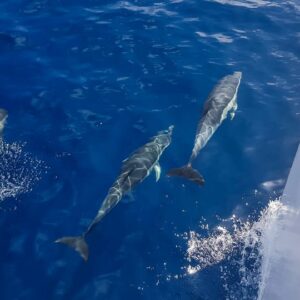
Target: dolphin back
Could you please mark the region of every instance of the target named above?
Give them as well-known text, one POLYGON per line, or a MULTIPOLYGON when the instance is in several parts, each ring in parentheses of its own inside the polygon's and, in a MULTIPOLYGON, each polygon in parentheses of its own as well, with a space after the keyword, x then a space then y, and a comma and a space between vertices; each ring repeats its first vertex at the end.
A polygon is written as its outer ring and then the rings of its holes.
POLYGON ((179 168, 175 168, 170 170, 167 175, 170 176, 177 176, 185 178, 201 186, 203 186, 205 182, 205 181, 202 175, 195 169, 190 165, 187 165, 179 168))
POLYGON ((242 73, 240 72, 235 72, 232 74, 224 77, 216 84, 211 92, 208 97, 204 105, 203 116, 200 122, 205 124, 213 127, 215 126, 219 126, 227 115, 226 111, 230 108, 230 104, 233 104, 232 101, 236 102, 237 94, 241 79, 242 73))

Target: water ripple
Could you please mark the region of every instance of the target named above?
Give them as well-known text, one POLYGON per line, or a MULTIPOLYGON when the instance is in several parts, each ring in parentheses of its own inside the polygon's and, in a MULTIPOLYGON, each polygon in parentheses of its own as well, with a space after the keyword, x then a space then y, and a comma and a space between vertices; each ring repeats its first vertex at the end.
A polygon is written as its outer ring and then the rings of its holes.
POLYGON ((153 16, 157 16, 161 15, 172 16, 176 15, 176 12, 171 11, 167 9, 165 4, 163 3, 154 3, 153 5, 149 6, 139 6, 134 4, 127 1, 121 1, 116 4, 111 7, 111 8, 116 9, 124 9, 129 11, 138 12, 146 15, 153 16))
POLYGON ((268 6, 279 6, 275 3, 270 1, 262 0, 242 0, 244 1, 238 0, 210 0, 210 1, 228 5, 244 7, 249 8, 258 8, 268 6))

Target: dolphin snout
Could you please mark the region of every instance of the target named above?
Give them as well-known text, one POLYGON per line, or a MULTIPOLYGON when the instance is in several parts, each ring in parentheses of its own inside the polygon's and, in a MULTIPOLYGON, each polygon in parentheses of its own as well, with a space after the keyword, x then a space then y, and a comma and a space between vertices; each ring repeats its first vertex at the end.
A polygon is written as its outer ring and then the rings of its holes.
POLYGON ((242 72, 238 71, 236 71, 236 73, 235 71, 233 75, 236 77, 241 78, 242 76, 242 72))
POLYGON ((170 125, 172 126, 169 126, 168 130, 171 134, 174 128, 174 125, 170 125))

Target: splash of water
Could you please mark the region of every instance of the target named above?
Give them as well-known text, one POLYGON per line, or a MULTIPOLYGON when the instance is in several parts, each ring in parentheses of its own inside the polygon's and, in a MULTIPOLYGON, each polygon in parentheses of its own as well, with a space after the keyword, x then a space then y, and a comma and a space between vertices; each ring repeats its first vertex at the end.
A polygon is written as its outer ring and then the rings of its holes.
POLYGON ((7 199, 11 199, 16 198, 20 195, 31 191, 34 184, 36 182, 40 179, 43 165, 42 161, 32 157, 29 153, 25 152, 24 149, 25 144, 16 143, 16 142, 10 144, 0 140, 0 205, 7 199))
POLYGON ((257 220, 253 220, 250 216, 245 222, 234 215, 230 218, 226 220, 222 220, 222 224, 214 229, 210 232, 207 226, 202 225, 202 229, 206 228, 206 238, 194 231, 188 232, 188 241, 187 258, 188 264, 186 271, 188 275, 194 274, 206 268, 220 263, 224 260, 228 262, 225 266, 221 264, 220 269, 221 273, 221 277, 224 282, 223 286, 227 293, 227 299, 252 299, 252 296, 257 294, 261 280, 261 275, 263 271, 261 265, 262 257, 270 250, 266 248, 270 245, 267 240, 270 236, 269 232, 274 229, 276 223, 281 221, 286 215, 295 213, 296 212, 277 199, 269 202, 266 208, 261 211, 257 220))

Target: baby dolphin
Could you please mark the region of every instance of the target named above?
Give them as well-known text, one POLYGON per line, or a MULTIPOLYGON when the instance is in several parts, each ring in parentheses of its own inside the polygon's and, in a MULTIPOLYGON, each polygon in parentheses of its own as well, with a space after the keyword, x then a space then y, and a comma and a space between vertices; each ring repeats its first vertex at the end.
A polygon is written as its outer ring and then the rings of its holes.
POLYGON ((6 120, 8 116, 8 114, 6 110, 0 108, 0 140, 2 137, 3 131, 5 126, 6 120))
POLYGON ((180 168, 171 169, 168 173, 168 176, 180 176, 186 178, 199 185, 204 185, 204 178, 199 172, 192 167, 192 163, 198 155, 200 150, 204 147, 217 129, 226 118, 230 111, 231 119, 234 117, 237 106, 237 94, 242 75, 242 72, 235 72, 231 75, 227 75, 219 81, 210 94, 204 105, 203 113, 198 125, 193 150, 187 165, 180 168))
POLYGON ((117 205, 124 195, 128 194, 135 186, 141 182, 154 170, 156 174, 156 181, 158 181, 160 174, 160 170, 159 161, 160 157, 166 148, 170 145, 171 141, 172 133, 174 126, 170 126, 167 130, 161 131, 147 143, 133 152, 130 157, 124 160, 121 169, 121 173, 111 187, 96 216, 90 224, 85 232, 80 236, 68 237, 64 237, 57 240, 54 242, 66 244, 78 252, 85 261, 87 261, 89 254, 88 246, 85 240, 86 237, 99 222, 117 205))

